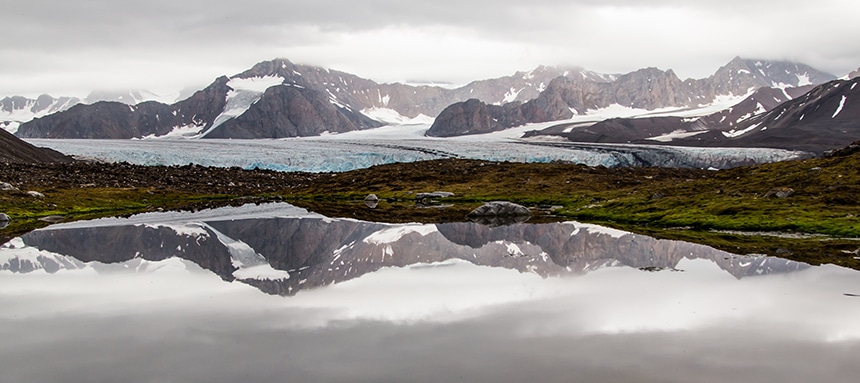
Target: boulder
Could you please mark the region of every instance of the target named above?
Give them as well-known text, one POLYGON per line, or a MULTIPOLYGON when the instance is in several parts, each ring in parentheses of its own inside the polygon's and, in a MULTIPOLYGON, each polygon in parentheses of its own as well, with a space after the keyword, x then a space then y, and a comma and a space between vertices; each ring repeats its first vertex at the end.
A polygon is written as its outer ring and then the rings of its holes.
POLYGON ((505 201, 494 201, 485 204, 475 209, 466 216, 471 217, 530 217, 532 214, 529 209, 521 205, 505 201))
POLYGON ((364 202, 367 207, 373 209, 377 207, 379 202, 379 199, 377 195, 371 193, 364 198, 364 202))
POLYGON ((35 191, 29 191, 25 193, 28 195, 37 198, 44 198, 45 196, 45 195, 39 192, 35 191))
POLYGON ((11 219, 8 215, 4 213, 0 213, 0 222, 7 222, 11 221, 11 219))
POLYGON ((0 182, 0 191, 10 191, 17 190, 17 188, 16 188, 10 184, 5 182, 0 182))
POLYGON ((796 192, 792 189, 787 187, 781 187, 777 188, 774 188, 767 192, 764 197, 769 197, 786 198, 790 196, 796 192))

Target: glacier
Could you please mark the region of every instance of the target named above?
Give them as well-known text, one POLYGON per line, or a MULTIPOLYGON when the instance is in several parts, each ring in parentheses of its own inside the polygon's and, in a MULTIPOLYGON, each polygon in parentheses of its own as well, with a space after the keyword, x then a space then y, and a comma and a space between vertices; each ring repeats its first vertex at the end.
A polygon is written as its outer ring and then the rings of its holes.
POLYGON ((703 148, 654 145, 591 144, 523 139, 516 138, 526 130, 540 128, 533 125, 490 134, 457 138, 429 138, 422 135, 430 127, 426 124, 404 126, 388 126, 372 130, 307 138, 248 140, 215 139, 195 140, 176 138, 167 138, 143 140, 83 140, 27 139, 32 144, 53 149, 79 158, 144 165, 184 165, 193 164, 205 166, 312 172, 343 172, 385 164, 452 158, 533 163, 565 162, 604 167, 651 166, 716 169, 795 159, 809 157, 808 153, 768 148, 703 148))

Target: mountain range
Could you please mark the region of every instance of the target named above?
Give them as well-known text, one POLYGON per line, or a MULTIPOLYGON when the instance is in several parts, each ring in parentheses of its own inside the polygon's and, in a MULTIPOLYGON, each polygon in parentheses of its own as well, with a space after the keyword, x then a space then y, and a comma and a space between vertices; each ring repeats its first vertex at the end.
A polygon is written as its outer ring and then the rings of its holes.
POLYGON ((528 132, 525 137, 560 136, 572 142, 603 143, 669 144, 682 146, 739 147, 765 147, 804 151, 818 154, 841 147, 860 138, 860 77, 849 80, 834 80, 818 86, 806 86, 795 88, 760 88, 747 98, 730 108, 700 117, 688 118, 666 116, 662 117, 612 118, 586 126, 572 127, 568 124, 561 124, 539 131, 528 132))
POLYGON ((822 72, 806 65, 788 62, 753 60, 736 57, 707 78, 682 80, 671 70, 664 71, 656 68, 645 68, 620 76, 613 82, 601 82, 567 77, 555 79, 534 99, 521 104, 514 103, 496 107, 469 100, 470 105, 463 104, 453 104, 438 116, 426 135, 442 137, 491 132, 529 123, 564 120, 596 110, 616 106, 647 111, 664 108, 696 108, 714 103, 721 96, 745 96, 758 89, 765 87, 785 89, 819 84, 837 79, 833 75, 822 72))
POLYGON ((382 84, 347 73, 318 67, 295 64, 285 59, 276 59, 256 64, 248 70, 230 77, 223 76, 189 98, 170 105, 151 101, 131 106, 116 102, 98 102, 91 105, 77 104, 70 110, 24 124, 17 135, 28 138, 126 138, 177 135, 213 138, 272 138, 319 135, 325 132, 342 132, 383 126, 387 115, 403 116, 397 120, 423 117, 427 120, 452 103, 474 97, 497 103, 526 99, 537 96, 553 78, 566 75, 593 79, 597 81, 609 81, 614 77, 578 69, 565 69, 541 66, 530 72, 489 80, 476 81, 455 89, 432 86, 415 86, 403 84, 382 84))
MULTIPOLYGON (((529 123, 567 120, 609 108, 640 110, 645 114, 670 110, 687 113, 728 100, 742 100, 734 106, 704 116, 621 119, 611 119, 586 127, 556 126, 541 132, 528 133, 529 137, 554 135, 578 142, 637 142, 707 145, 767 146, 798 150, 797 146, 773 144, 766 140, 733 140, 707 139, 706 131, 724 132, 727 138, 749 127, 746 123, 786 102, 801 96, 816 86, 838 80, 835 76, 798 63, 747 59, 736 57, 707 78, 682 80, 671 70, 646 68, 625 74, 602 74, 578 68, 539 67, 532 71, 494 79, 478 81, 453 89, 435 86, 379 83, 340 71, 297 64, 283 58, 262 62, 243 72, 229 77, 223 76, 190 97, 172 104, 150 101, 132 105, 115 102, 100 102, 76 105, 64 111, 38 117, 17 127, 17 136, 27 138, 110 138, 117 139, 159 137, 229 138, 275 138, 317 135, 375 128, 390 122, 404 123, 435 120, 425 135, 443 137, 492 132, 529 123), (684 139, 695 134, 696 140, 684 139)), ((808 149, 817 152, 832 148, 831 141, 849 142, 854 140, 854 129, 835 128, 831 133, 849 134, 852 138, 831 137, 808 149)), ((853 102, 847 102, 843 119, 852 115, 853 102)), ((810 115, 805 123, 809 125, 816 116, 810 115)))

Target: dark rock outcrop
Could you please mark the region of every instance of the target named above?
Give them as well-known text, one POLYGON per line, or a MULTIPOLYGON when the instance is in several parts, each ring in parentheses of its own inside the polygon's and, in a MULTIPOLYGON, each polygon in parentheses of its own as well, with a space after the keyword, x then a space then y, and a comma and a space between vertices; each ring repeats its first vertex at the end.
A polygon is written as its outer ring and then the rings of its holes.
POLYGON ((324 132, 339 133, 376 127, 383 125, 346 107, 333 104, 326 94, 312 89, 281 85, 268 88, 259 101, 251 105, 247 111, 238 117, 228 120, 207 134, 204 138, 238 138, 243 139, 317 136, 324 132))
POLYGON ((10 133, 4 130, 0 129, 0 162, 19 163, 47 163, 72 162, 71 158, 51 149, 37 147, 22 140, 14 136, 10 133))
POLYGON ((430 129, 426 132, 426 136, 439 137, 446 137, 471 134, 481 134, 501 130, 507 127, 519 125, 527 122, 522 115, 521 104, 517 102, 507 104, 503 106, 489 105, 477 99, 471 99, 465 102, 454 104, 442 111, 436 119, 430 129))

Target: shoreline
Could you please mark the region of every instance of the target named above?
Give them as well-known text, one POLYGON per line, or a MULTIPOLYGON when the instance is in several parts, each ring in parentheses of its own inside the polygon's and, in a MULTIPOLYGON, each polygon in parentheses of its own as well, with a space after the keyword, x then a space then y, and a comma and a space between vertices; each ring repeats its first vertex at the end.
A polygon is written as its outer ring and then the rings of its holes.
POLYGON ((342 173, 300 173, 194 166, 144 166, 122 163, 77 162, 69 164, 6 164, 0 172, 0 182, 7 182, 19 190, 0 191, 0 211, 13 218, 8 227, 0 230, 0 241, 49 224, 38 219, 59 216, 68 221, 164 210, 194 210, 247 203, 286 202, 327 216, 386 222, 418 222, 429 223, 462 221, 470 210, 490 200, 505 200, 528 206, 538 215, 529 222, 545 220, 572 220, 603 225, 653 237, 695 242, 739 254, 765 254, 814 264, 829 263, 859 269, 860 211, 857 207, 860 194, 860 153, 827 158, 791 161, 716 171, 662 168, 607 168, 568 164, 531 164, 450 159, 383 165, 342 173), (447 207, 426 207, 414 204, 416 192, 451 191, 455 196, 438 200, 447 207), (373 210, 363 203, 364 196, 372 193, 378 195, 382 202, 373 210), (778 237, 754 235, 748 233, 780 232, 791 234, 778 237), (27 191, 40 192, 44 197, 28 196, 27 191), (775 196, 780 189, 788 196, 775 196))

